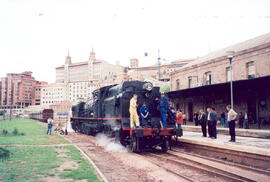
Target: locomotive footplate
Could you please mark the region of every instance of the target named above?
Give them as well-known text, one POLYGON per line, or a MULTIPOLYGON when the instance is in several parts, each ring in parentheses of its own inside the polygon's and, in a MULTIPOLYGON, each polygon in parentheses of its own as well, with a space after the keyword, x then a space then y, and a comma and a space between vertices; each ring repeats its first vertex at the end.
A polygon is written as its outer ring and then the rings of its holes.
POLYGON ((123 128, 124 131, 129 131, 130 135, 139 137, 150 136, 173 136, 177 134, 178 132, 178 134, 182 133, 180 131, 176 132, 175 128, 123 128))

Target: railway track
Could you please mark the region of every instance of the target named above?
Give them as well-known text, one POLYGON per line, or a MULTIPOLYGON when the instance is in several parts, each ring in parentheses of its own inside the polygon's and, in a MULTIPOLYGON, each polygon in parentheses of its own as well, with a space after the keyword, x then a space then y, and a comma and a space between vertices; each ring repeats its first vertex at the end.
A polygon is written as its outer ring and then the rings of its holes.
POLYGON ((160 167, 173 174, 187 181, 206 182, 218 182, 228 181, 243 182, 253 182, 258 181, 265 182, 269 182, 270 178, 269 171, 265 171, 260 169, 257 169, 226 162, 220 160, 216 160, 208 157, 203 157, 178 150, 176 151, 170 151, 164 154, 158 153, 151 153, 143 154, 146 158, 148 160, 154 163, 160 167))
POLYGON ((190 152, 186 152, 184 149, 180 148, 178 149, 174 149, 175 152, 191 155, 196 157, 200 157, 200 158, 216 162, 224 164, 228 166, 235 167, 248 171, 253 172, 255 172, 259 174, 263 174, 269 176, 270 176, 270 170, 266 170, 249 166, 244 165, 232 162, 223 160, 222 159, 212 158, 207 156, 203 156, 195 153, 190 152))

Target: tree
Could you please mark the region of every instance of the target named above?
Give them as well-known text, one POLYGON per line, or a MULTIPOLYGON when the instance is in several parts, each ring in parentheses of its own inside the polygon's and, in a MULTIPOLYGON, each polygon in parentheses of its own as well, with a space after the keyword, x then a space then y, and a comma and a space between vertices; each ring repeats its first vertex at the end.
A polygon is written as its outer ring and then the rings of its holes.
POLYGON ((165 92, 165 93, 170 91, 170 86, 169 85, 165 85, 161 87, 161 92, 165 92))

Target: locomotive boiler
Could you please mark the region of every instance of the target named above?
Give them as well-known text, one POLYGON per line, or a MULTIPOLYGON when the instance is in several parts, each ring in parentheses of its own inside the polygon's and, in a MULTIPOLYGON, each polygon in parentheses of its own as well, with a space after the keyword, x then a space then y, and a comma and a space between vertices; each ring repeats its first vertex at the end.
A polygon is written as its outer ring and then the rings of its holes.
POLYGON ((163 151, 167 151, 172 136, 182 136, 182 130, 175 128, 175 123, 169 123, 165 128, 161 127, 160 120, 160 115, 158 109, 160 93, 159 91, 159 87, 154 87, 150 82, 130 81, 126 81, 121 84, 108 86, 98 89, 93 92, 93 100, 88 102, 81 102, 76 105, 72 106, 72 111, 71 124, 73 129, 78 132, 90 135, 94 135, 98 133, 103 133, 109 136, 113 137, 123 145, 129 147, 134 152, 139 152, 146 148, 152 148, 158 146, 160 146, 163 151), (152 121, 147 127, 141 128, 130 128, 129 109, 129 104, 130 100, 134 94, 138 94, 138 109, 144 103, 146 103, 152 116, 152 121))

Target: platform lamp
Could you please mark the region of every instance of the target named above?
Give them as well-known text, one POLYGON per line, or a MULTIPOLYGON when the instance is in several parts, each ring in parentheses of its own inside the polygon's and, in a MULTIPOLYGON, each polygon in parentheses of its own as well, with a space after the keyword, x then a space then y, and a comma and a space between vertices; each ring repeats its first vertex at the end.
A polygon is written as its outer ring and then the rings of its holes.
POLYGON ((226 54, 227 52, 227 56, 230 66, 230 87, 231 103, 231 107, 233 110, 233 104, 234 106, 233 101, 233 75, 232 62, 235 52, 233 51, 227 51, 226 54))

